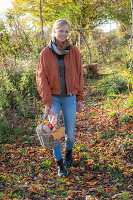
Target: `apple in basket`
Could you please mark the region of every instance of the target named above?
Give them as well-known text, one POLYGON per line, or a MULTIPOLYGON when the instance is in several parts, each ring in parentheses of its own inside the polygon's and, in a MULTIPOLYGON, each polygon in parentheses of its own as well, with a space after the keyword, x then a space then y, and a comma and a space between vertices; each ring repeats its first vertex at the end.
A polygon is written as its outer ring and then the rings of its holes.
POLYGON ((43 126, 43 130, 47 133, 51 133, 52 129, 53 129, 53 125, 49 122, 48 122, 43 126))
POLYGON ((47 126, 52 130, 53 129, 53 125, 50 123, 49 122, 47 126))

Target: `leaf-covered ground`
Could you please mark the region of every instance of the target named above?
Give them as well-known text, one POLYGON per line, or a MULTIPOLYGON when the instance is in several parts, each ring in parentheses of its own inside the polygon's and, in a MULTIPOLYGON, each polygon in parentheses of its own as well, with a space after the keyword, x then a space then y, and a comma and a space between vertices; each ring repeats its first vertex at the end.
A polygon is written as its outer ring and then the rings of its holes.
MULTIPOLYGON (((9 142, 5 144, 1 144, 1 184, 0 188, 1 192, 0 197, 4 200, 12 199, 17 200, 17 199, 32 200, 36 199, 39 200, 51 199, 58 200, 64 199, 68 200, 73 199, 85 200, 102 199, 133 199, 133 181, 132 176, 133 172, 132 163, 133 159, 132 148, 133 120, 132 115, 126 122, 126 118, 121 118, 130 110, 123 106, 126 97, 121 97, 113 98, 108 102, 105 96, 97 92, 93 81, 89 82, 89 85, 86 80, 86 84, 84 89, 85 93, 85 98, 83 111, 81 113, 77 113, 76 126, 75 135, 76 133, 76 139, 75 146, 73 150, 73 156, 74 162, 66 178, 58 179, 57 176, 57 167, 52 154, 52 150, 46 149, 40 146, 36 133, 32 134, 27 134, 26 130, 26 126, 30 126, 33 122, 33 120, 23 120, 17 123, 21 123, 22 127, 18 134, 10 136, 9 142)), ((64 139, 62 139, 62 143, 63 157, 65 152, 64 143, 64 139)))

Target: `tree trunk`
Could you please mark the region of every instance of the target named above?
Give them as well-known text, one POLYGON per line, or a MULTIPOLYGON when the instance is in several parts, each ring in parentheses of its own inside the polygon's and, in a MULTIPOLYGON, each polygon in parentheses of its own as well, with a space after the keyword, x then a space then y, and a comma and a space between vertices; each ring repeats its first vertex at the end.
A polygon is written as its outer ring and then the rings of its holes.
POLYGON ((102 46, 103 45, 99 45, 97 48, 99 51, 98 52, 102 51, 101 52, 104 64, 105 62, 106 64, 106 58, 105 60, 104 52, 102 46))
POLYGON ((131 4, 132 16, 132 51, 133 49, 133 0, 131 0, 131 4))
POLYGON ((90 62, 89 64, 91 64, 91 54, 90 49, 85 38, 83 34, 81 32, 81 35, 86 46, 89 54, 90 62))
POLYGON ((41 0, 40 1, 39 6, 40 14, 41 28, 41 38, 43 41, 44 35, 43 26, 43 22, 42 13, 41 0))
POLYGON ((79 37, 78 43, 79 41, 79 51, 81 49, 81 45, 80 47, 81 43, 81 35, 80 32, 78 37, 79 37))

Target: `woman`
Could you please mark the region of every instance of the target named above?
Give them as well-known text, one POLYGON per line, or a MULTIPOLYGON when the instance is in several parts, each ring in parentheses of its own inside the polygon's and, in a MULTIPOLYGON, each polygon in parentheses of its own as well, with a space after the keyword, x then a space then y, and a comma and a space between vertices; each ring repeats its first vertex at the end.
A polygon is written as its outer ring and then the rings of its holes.
MULTIPOLYGON (((54 24, 52 32, 52 38, 48 46, 44 48, 40 54, 37 67, 36 78, 37 82, 37 86, 39 93, 42 98, 43 103, 45 107, 45 113, 49 114, 54 113, 58 114, 58 123, 60 123, 60 108, 62 111, 64 120, 64 124, 66 128, 65 133, 65 145, 66 149, 65 154, 65 166, 70 167, 73 161, 72 158, 72 150, 74 145, 75 139, 74 128, 75 130, 76 111, 78 112, 82 110, 83 90, 83 74, 80 53, 76 46, 70 44, 67 39, 70 29, 69 23, 63 19, 58 19, 54 24)), ((61 141, 53 150, 54 157, 57 163, 58 167, 58 177, 63 177, 66 173, 63 162, 62 156, 61 145, 61 141)))

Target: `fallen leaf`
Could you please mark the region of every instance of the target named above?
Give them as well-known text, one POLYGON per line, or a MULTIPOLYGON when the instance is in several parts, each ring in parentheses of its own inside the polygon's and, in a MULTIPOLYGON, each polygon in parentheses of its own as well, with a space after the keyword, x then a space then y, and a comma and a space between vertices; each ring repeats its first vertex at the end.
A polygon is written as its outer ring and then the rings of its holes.
POLYGON ((93 182, 85 182, 91 186, 93 186, 97 184, 97 181, 93 182))
POLYGON ((28 191, 35 193, 36 193, 38 192, 34 189, 28 189, 28 191))
POLYGON ((106 188, 106 192, 109 193, 111 192, 111 188, 106 188))
POLYGON ((97 198, 90 195, 87 195, 86 198, 86 200, 99 200, 97 198))

